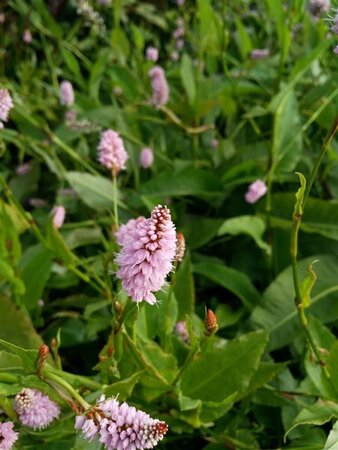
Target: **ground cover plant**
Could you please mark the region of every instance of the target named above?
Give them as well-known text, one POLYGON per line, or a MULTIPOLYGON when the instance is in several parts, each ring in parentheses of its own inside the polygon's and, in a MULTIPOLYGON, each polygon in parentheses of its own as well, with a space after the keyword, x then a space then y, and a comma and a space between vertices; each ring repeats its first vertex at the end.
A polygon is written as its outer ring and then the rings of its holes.
POLYGON ((226 449, 282 449, 333 450, 338 448, 338 222, 337 69, 338 6, 325 0, 218 0, 170 0, 146 1, 122 0, 8 0, 0 4, 0 417, 0 449, 97 450, 160 448, 221 450, 226 449))

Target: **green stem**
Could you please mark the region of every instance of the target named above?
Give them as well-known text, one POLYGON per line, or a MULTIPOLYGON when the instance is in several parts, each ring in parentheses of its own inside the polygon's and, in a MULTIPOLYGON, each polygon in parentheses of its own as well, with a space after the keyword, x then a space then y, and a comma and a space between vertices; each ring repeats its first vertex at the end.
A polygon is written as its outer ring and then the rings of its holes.
POLYGON ((118 190, 117 183, 117 175, 115 174, 113 174, 113 210, 114 216, 115 230, 116 232, 119 228, 118 207, 117 206, 117 188, 118 190))
POLYGON ((63 379, 53 371, 46 369, 45 369, 43 373, 44 377, 44 381, 48 383, 48 380, 51 380, 55 382, 66 390, 82 407, 86 410, 90 408, 90 404, 87 403, 75 390, 68 382, 63 379))

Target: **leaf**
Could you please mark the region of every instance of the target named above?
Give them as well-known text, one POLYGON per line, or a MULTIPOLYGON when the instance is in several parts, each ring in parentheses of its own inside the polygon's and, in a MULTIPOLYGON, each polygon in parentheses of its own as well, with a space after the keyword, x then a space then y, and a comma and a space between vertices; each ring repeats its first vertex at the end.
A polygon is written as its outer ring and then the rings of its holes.
POLYGON ((296 416, 291 425, 287 430, 284 436, 284 441, 289 432, 300 425, 322 425, 330 421, 333 417, 338 419, 338 404, 334 402, 330 401, 324 401, 320 399, 315 404, 303 409, 300 413, 296 416))
POLYGON ((22 364, 20 357, 12 353, 9 353, 5 351, 1 350, 0 351, 0 371, 12 371, 21 370, 23 369, 22 364))
POLYGON ((122 380, 112 384, 104 388, 104 392, 107 397, 118 396, 119 400, 124 401, 128 399, 132 394, 134 388, 144 371, 139 371, 122 380))
POLYGON ((220 194, 222 190, 221 184, 216 176, 209 171, 199 170, 199 171, 189 168, 178 173, 174 173, 170 170, 162 173, 154 177, 150 180, 142 185, 140 192, 141 195, 158 197, 159 196, 172 196, 193 195, 197 196, 202 195, 220 194))
POLYGON ((182 83, 184 87, 187 94, 189 104, 193 104, 196 96, 196 87, 194 74, 195 70, 193 63, 190 57, 185 53, 182 57, 181 61, 180 72, 182 83))
POLYGON ((304 176, 299 172, 296 172, 296 175, 299 177, 301 185, 295 195, 296 197, 296 202, 294 207, 293 218, 293 219, 297 219, 299 216, 301 217, 303 213, 303 204, 304 196, 306 188, 306 180, 304 176))
POLYGON ((75 263, 77 258, 75 254, 70 250, 63 238, 58 229, 56 229, 51 218, 47 223, 47 227, 46 231, 47 237, 47 243, 49 247, 53 253, 54 257, 55 257, 63 261, 67 264, 71 264, 75 263))
POLYGON ((331 376, 330 379, 330 385, 334 388, 335 392, 337 401, 338 399, 338 380, 336 376, 338 368, 338 341, 336 341, 331 348, 330 351, 329 355, 326 361, 327 368, 331 376))
POLYGON ((36 363, 38 355, 38 350, 30 350, 22 348, 4 340, 0 338, 0 347, 4 347, 9 350, 14 354, 18 356, 22 364, 22 366, 26 373, 36 373, 36 363))
POLYGON ((281 93, 277 94, 276 101, 273 99, 270 106, 274 114, 273 136, 272 149, 273 158, 276 162, 277 172, 290 172, 294 169, 301 156, 302 146, 301 134, 295 134, 295 129, 299 128, 298 102, 294 92, 286 87, 281 93))
POLYGON ((212 401, 221 402, 236 391, 239 395, 247 389, 254 374, 258 367, 263 352, 268 340, 268 334, 259 330, 258 332, 249 333, 226 343, 223 348, 212 349, 200 354, 187 368, 183 374, 181 381, 181 388, 183 395, 193 399, 200 399, 204 401, 212 401))
POLYGON ((0 321, 0 338, 24 348, 38 348, 43 343, 40 337, 35 330, 29 317, 29 316, 22 311, 8 298, 4 296, 0 296, 0 306, 1 310, 0 321))
POLYGON ((325 446, 323 450, 338 450, 338 422, 335 422, 332 429, 329 434, 327 441, 326 440, 325 446))
POLYGON ((66 177, 71 186, 76 192, 83 202, 90 207, 98 211, 102 211, 106 209, 112 209, 113 203, 113 182, 99 175, 93 175, 86 173, 69 171, 66 175, 66 177))
POLYGON ((193 272, 203 275, 217 283, 237 296, 242 300, 243 305, 247 307, 250 310, 258 303, 260 296, 258 292, 252 284, 249 278, 243 273, 227 266, 216 263, 202 263, 193 264, 193 272))
POLYGON ((218 231, 217 235, 221 236, 225 234, 235 235, 242 234, 246 234, 253 238, 258 246, 260 248, 266 251, 267 255, 271 253, 271 249, 269 245, 264 241, 262 237, 265 231, 265 223, 261 218, 253 216, 246 215, 244 216, 234 217, 223 222, 218 231))
POLYGON ((178 369, 177 366, 177 362, 174 356, 170 354, 163 351, 159 345, 154 342, 150 341, 140 341, 140 347, 144 356, 169 383, 171 383, 175 377, 178 369))
MULTIPOLYGON (((253 311, 251 318, 251 322, 254 327, 260 329, 265 329, 270 331, 270 337, 269 350, 275 350, 291 343, 301 330, 294 301, 294 296, 292 276, 292 269, 289 267, 282 272, 278 276, 265 291, 260 302, 253 311)), ((309 312, 325 323, 333 321, 338 318, 338 308, 335 300, 338 290, 337 278, 338 264, 338 258, 333 256, 324 255, 320 255, 315 257, 307 258, 298 263, 300 277, 304 276, 307 268, 314 258, 319 260, 317 266, 317 281, 313 289, 312 300, 311 304, 308 309, 309 312)))
POLYGON ((223 220, 221 219, 192 215, 186 215, 186 222, 183 226, 182 230, 186 240, 187 247, 191 250, 199 248, 203 246, 216 236, 219 226, 222 224, 223 220), (196 223, 199 223, 197 228, 196 223))
POLYGON ((243 393, 240 397, 244 397, 254 392, 263 386, 269 381, 271 380, 277 375, 286 367, 287 363, 273 363, 261 362, 258 367, 257 371, 254 374, 247 389, 243 393))
POLYGON ((185 256, 182 262, 179 266, 176 272, 174 289, 176 298, 178 303, 178 320, 184 320, 186 314, 190 315, 193 314, 195 306, 195 290, 193 274, 191 261, 189 252, 187 250, 185 256))
POLYGON ((306 308, 310 306, 311 301, 311 297, 310 297, 312 289, 315 283, 317 278, 316 274, 311 266, 315 263, 319 261, 318 260, 314 260, 308 267, 307 269, 308 275, 302 283, 300 284, 301 302, 304 308, 306 308))
POLYGON ((96 227, 92 228, 86 227, 84 228, 79 228, 72 230, 68 233, 64 233, 65 242, 67 243, 68 247, 72 250, 81 246, 101 243, 103 236, 100 228, 96 227))
POLYGON ((21 270, 21 277, 26 287, 26 291, 24 296, 23 301, 29 311, 30 310, 36 308, 38 300, 42 298, 43 291, 49 278, 52 266, 52 255, 51 251, 47 249, 40 244, 30 247, 29 247, 24 254, 20 262, 21 270))

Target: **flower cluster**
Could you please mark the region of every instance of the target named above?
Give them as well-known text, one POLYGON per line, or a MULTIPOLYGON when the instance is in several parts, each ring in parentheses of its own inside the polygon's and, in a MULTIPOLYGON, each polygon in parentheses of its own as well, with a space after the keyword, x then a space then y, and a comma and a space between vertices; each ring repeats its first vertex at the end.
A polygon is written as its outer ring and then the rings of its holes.
POLYGON ((61 205, 57 206, 55 206, 52 211, 52 219, 54 227, 58 229, 61 228, 64 222, 65 218, 66 212, 65 208, 61 205))
POLYGON ((156 62, 158 60, 159 54, 158 49, 154 47, 147 47, 146 52, 146 58, 148 61, 152 61, 156 62))
POLYGON ((267 191, 267 187, 264 181, 258 179, 250 185, 248 190, 246 194, 245 195, 245 200, 249 203, 254 203, 258 201, 262 196, 264 196, 267 191))
POLYGON ((328 12, 330 8, 330 0, 310 0, 308 5, 310 13, 315 17, 319 17, 322 13, 328 12))
POLYGON ((250 54, 250 58, 254 60, 258 60, 263 59, 268 57, 270 53, 269 50, 270 49, 264 48, 262 49, 253 49, 250 54))
POLYGON ((11 449, 18 438, 18 433, 13 430, 14 425, 13 422, 6 422, 0 423, 0 450, 9 450, 11 449))
POLYGON ((21 392, 16 395, 14 407, 19 417, 20 422, 26 426, 35 429, 41 429, 47 426, 55 419, 59 417, 60 413, 60 409, 58 405, 41 392, 35 389, 24 388, 21 392))
POLYGON ((108 129, 101 134, 101 139, 98 148, 99 157, 99 161, 102 165, 111 170, 114 175, 116 175, 122 170, 126 168, 125 164, 128 158, 128 155, 124 147, 124 144, 118 133, 110 129, 108 129))
POLYGON ((100 443, 104 444, 107 450, 124 450, 149 449, 154 448, 167 432, 168 428, 166 423, 150 417, 147 413, 130 406, 126 403, 121 404, 115 399, 106 399, 102 396, 96 406, 84 416, 76 416, 75 428, 82 431, 84 438, 90 441, 99 436, 100 443))
POLYGON ((148 148, 143 148, 141 151, 139 161, 140 166, 145 169, 151 167, 152 163, 153 165, 154 157, 152 149, 148 148))
POLYGON ((65 106, 70 106, 74 104, 75 97, 73 87, 71 83, 71 82, 65 80, 60 83, 60 103, 65 106))
POLYGON ((175 256, 176 250, 176 236, 175 227, 171 219, 169 208, 159 205, 152 211, 151 217, 147 219, 140 219, 132 223, 127 223, 128 233, 124 233, 118 238, 122 246, 121 252, 117 255, 116 262, 119 266, 117 277, 122 280, 122 286, 129 296, 136 302, 144 300, 151 304, 156 304, 156 299, 153 293, 161 289, 165 281, 165 278, 172 269, 172 262, 175 256))
POLYGON ((158 66, 154 66, 149 72, 149 76, 151 77, 152 93, 151 102, 154 106, 159 107, 167 103, 169 99, 169 87, 166 79, 164 70, 158 66))
POLYGON ((13 106, 13 102, 10 94, 8 90, 6 89, 0 89, 0 128, 4 128, 3 122, 6 122, 8 119, 8 115, 13 106))
POLYGON ((77 14, 81 15, 84 19, 85 25, 92 28, 94 32, 99 33, 99 34, 104 33, 106 29, 103 18, 101 16, 97 11, 96 12, 87 0, 77 0, 77 14))
POLYGON ((130 220, 125 224, 121 225, 119 229, 116 233, 116 240, 119 245, 122 246, 124 245, 132 229, 139 223, 145 220, 147 220, 142 216, 136 219, 132 219, 130 220))

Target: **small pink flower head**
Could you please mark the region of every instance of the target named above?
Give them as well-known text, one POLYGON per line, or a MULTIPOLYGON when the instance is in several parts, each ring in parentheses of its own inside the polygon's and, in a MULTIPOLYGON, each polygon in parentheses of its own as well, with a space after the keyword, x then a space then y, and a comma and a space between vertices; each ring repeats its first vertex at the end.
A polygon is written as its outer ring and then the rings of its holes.
POLYGON ((263 59, 268 57, 270 53, 269 50, 270 49, 264 48, 262 49, 253 49, 250 54, 250 58, 254 60, 258 60, 263 59))
POLYGON ((152 149, 148 148, 143 148, 140 154, 139 163, 141 167, 145 169, 151 167, 152 163, 153 165, 154 157, 152 149))
POLYGON ((261 197, 265 195, 267 191, 267 187, 264 181, 258 179, 250 185, 248 190, 246 194, 245 195, 245 200, 249 203, 254 203, 258 201, 261 197))
POLYGON ((146 58, 148 61, 152 61, 156 62, 157 61, 159 56, 159 52, 157 48, 153 47, 147 47, 146 52, 146 58))
POLYGON ((173 38, 177 40, 177 39, 182 38, 183 38, 185 34, 185 30, 184 26, 179 26, 173 33, 173 38))
POLYGON ((32 41, 32 35, 29 29, 25 29, 23 33, 23 34, 22 38, 24 43, 30 44, 32 41))
POLYGON ((128 155, 125 149, 124 144, 118 133, 110 129, 108 129, 101 134, 100 142, 98 148, 99 157, 99 161, 102 165, 111 170, 115 177, 121 170, 125 170, 126 168, 125 164, 128 158, 128 155))
POLYGON ((66 106, 70 106, 74 104, 75 97, 73 88, 72 84, 68 81, 62 81, 60 84, 60 102, 61 104, 66 106))
POLYGON ((16 170, 16 174, 20 176, 22 176, 30 172, 31 168, 31 167, 30 163, 25 163, 18 166, 17 166, 16 170))
POLYGON ((165 278, 172 269, 172 261, 174 260, 176 252, 176 236, 175 227, 171 219, 169 208, 158 205, 152 212, 150 218, 138 221, 129 231, 129 235, 124 238, 122 248, 116 259, 119 269, 117 273, 117 277, 122 280, 122 286, 129 296, 136 302, 146 301, 150 304, 156 304, 156 299, 153 293, 161 289, 165 282, 165 278))
POLYGON ((156 419, 152 419, 148 414, 125 403, 120 404, 116 399, 106 399, 103 395, 94 408, 85 416, 76 416, 75 428, 82 431, 84 438, 90 441, 99 436, 100 443, 104 445, 107 450, 112 450, 117 449, 121 450, 152 449, 162 440, 168 429, 167 424, 156 419))
POLYGON ((335 10, 335 16, 332 18, 331 23, 332 21, 331 30, 334 34, 338 35, 338 9, 335 10))
POLYGON ((62 227, 63 224, 65 219, 66 211, 64 207, 59 205, 60 206, 55 206, 52 211, 53 221, 53 223, 54 227, 58 229, 62 227))
POLYGON ((125 224, 121 225, 119 229, 115 234, 117 243, 121 246, 125 245, 126 240, 128 237, 131 230, 139 223, 145 220, 147 220, 142 216, 135 219, 131 219, 125 224))
POLYGON ((13 105, 12 97, 7 89, 0 89, 0 122, 2 126, 0 126, 0 128, 4 128, 2 122, 6 122, 8 119, 8 115, 10 110, 12 109, 13 105))
POLYGON ((32 207, 37 208, 41 208, 45 207, 47 203, 44 199, 38 198, 30 198, 29 201, 29 203, 32 207))
POLYGON ((180 321, 176 323, 175 328, 175 332, 176 336, 182 340, 184 342, 188 344, 190 341, 188 332, 187 328, 186 323, 185 321, 180 321))
POLYGON ((178 39, 176 42, 176 48, 179 50, 183 49, 184 45, 185 44, 184 39, 178 39))
POLYGON ((14 424, 13 422, 8 421, 6 422, 0 423, 0 450, 8 450, 12 449, 13 445, 17 441, 19 434, 13 430, 14 424))
POLYGON ((109 6, 111 4, 111 0, 96 0, 97 3, 103 6, 109 6))
POLYGON ((35 429, 41 429, 46 427, 55 419, 59 417, 60 413, 60 407, 41 392, 35 389, 24 388, 21 392, 16 395, 14 407, 19 417, 21 423, 26 426, 35 429))
POLYGON ((323 13, 325 13, 329 11, 330 7, 330 0, 310 0, 308 5, 310 12, 313 16, 318 17, 323 13))
POLYGON ((333 52, 337 55, 338 55, 338 45, 334 48, 333 52))
POLYGON ((3 24, 5 21, 5 15, 2 13, 0 13, 0 24, 3 24))
POLYGON ((159 107, 166 104, 169 99, 169 87, 166 79, 164 70, 159 66, 155 66, 149 71, 149 75, 151 78, 152 91, 152 95, 151 102, 155 107, 159 107))
POLYGON ((186 0, 176 0, 176 4, 179 6, 180 6, 184 5, 185 1, 186 0))
POLYGON ((219 145, 219 140, 215 138, 213 138, 211 142, 211 147, 212 149, 216 149, 219 145))

